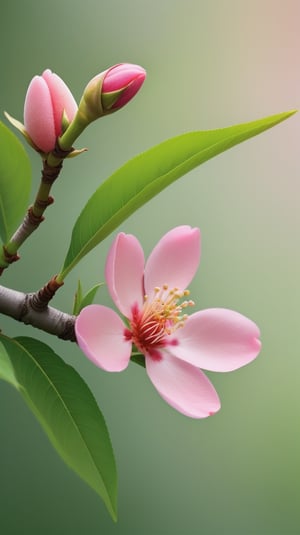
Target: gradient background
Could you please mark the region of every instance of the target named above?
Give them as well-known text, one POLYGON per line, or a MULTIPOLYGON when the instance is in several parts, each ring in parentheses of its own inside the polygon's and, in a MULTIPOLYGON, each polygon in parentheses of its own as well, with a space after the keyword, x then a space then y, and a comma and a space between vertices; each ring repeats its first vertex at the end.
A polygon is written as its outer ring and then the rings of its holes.
MULTIPOLYGON (((112 437, 119 471, 119 523, 113 524, 97 495, 63 464, 19 395, 7 383, 0 384, 0 525, 1 535, 83 535, 198 535, 295 535, 300 533, 300 480, 299 379, 300 375, 299 282, 299 115, 212 160, 171 186, 122 225, 122 231, 135 233, 142 242, 147 254, 164 232, 181 223, 201 227, 203 239, 202 265, 190 289, 199 309, 218 306, 232 308, 254 319, 262 329, 263 349, 259 358, 247 367, 230 374, 210 374, 222 400, 222 412, 207 420, 191 420, 175 412, 157 396, 142 368, 133 364, 122 374, 108 374, 97 369, 73 346, 41 333, 40 338, 50 345, 82 374, 97 398, 106 418, 112 437)), ((300 5, 298 0, 146 0, 76 1, 2 0, 0 23, 1 109, 22 120, 24 95, 31 78, 49 67, 63 78, 78 99, 89 78, 119 61, 144 65, 149 75, 141 92, 126 109, 90 126, 76 146, 87 146, 90 152, 66 163, 61 180, 54 186, 55 205, 47 211, 46 222, 22 249, 22 260, 6 272, 2 283, 29 292, 42 286, 61 266, 77 213, 102 180, 129 158, 164 139, 186 131, 223 127, 300 107, 299 35, 300 5)), ((103 264, 112 236, 78 265, 53 303, 69 312, 78 276, 86 289, 103 278, 103 264)), ((9 335, 25 334, 38 337, 38 332, 2 317, 0 326, 9 335)), ((40 164, 37 155, 30 151, 34 173, 34 184, 38 185, 40 164)), ((111 303, 104 289, 97 301, 111 303)))

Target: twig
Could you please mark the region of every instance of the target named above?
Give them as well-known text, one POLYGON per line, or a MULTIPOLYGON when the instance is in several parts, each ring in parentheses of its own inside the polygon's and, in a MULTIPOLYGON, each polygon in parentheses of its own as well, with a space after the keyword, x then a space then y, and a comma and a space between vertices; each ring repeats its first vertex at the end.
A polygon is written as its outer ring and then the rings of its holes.
POLYGON ((63 312, 47 305, 43 308, 38 310, 32 306, 38 293, 23 293, 0 285, 0 313, 13 318, 27 325, 28 324, 43 331, 56 336, 62 339, 74 342, 76 339, 74 327, 76 317, 63 312))

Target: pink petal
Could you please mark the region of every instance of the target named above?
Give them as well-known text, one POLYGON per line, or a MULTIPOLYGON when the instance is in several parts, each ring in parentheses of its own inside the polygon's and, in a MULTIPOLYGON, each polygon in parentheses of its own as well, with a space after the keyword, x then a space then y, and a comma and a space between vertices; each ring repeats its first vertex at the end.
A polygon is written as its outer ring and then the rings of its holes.
POLYGON ((145 74, 140 74, 133 79, 127 87, 126 89, 116 102, 112 105, 111 109, 119 109, 123 107, 137 94, 141 87, 145 79, 145 74))
POLYGON ((95 364, 106 371, 117 372, 124 370, 128 365, 131 353, 131 343, 124 340, 124 324, 116 313, 112 310, 106 307, 99 305, 90 305, 82 310, 76 320, 75 325, 75 331, 78 345, 86 356, 95 364))
POLYGON ((196 418, 204 418, 217 412, 220 408, 220 402, 217 394, 213 386, 208 379, 200 370, 189 364, 179 360, 165 353, 162 353, 162 360, 156 360, 146 355, 146 367, 148 375, 154 386, 165 401, 178 411, 189 417, 196 418))
POLYGON ((107 70, 107 73, 103 81, 102 92, 112 92, 117 91, 125 87, 137 78, 143 77, 143 81, 146 76, 146 72, 141 66, 133 64, 118 64, 114 66, 107 70))
POLYGON ((140 308, 143 303, 143 297, 144 293, 143 286, 144 256, 143 250, 139 242, 135 236, 123 233, 119 233, 115 239, 111 247, 107 257, 105 269, 105 275, 109 291, 112 298, 118 308, 127 318, 131 318, 132 305, 137 304, 140 308))
POLYGON ((179 358, 191 364, 201 368, 213 371, 224 372, 231 371, 241 367, 252 361, 259 353, 261 346, 259 339, 260 333, 256 324, 246 317, 234 311, 220 308, 204 310, 191 315, 184 326, 176 332, 177 345, 172 345, 171 353, 179 358))
POLYGON ((49 89, 45 80, 39 76, 35 76, 29 85, 25 99, 24 110, 24 125, 29 135, 38 148, 47 153, 54 148, 56 139, 52 101, 49 89))
POLYGON ((47 69, 43 72, 42 77, 46 82, 48 86, 50 92, 52 103, 54 116, 55 128, 55 132, 57 137, 61 135, 62 130, 61 125, 64 110, 69 122, 72 121, 77 111, 77 104, 71 92, 63 80, 59 76, 47 69))
POLYGON ((200 230, 197 228, 192 228, 188 226, 180 226, 173 229, 163 236, 154 248, 146 263, 145 272, 145 288, 147 295, 151 293, 156 286, 160 287, 167 284, 170 289, 176 287, 182 290, 188 287, 195 274, 199 264, 200 258, 200 230))
POLYGON ((120 108, 127 104, 135 95, 139 90, 143 83, 146 77, 146 71, 138 65, 130 64, 118 64, 109 69, 103 81, 102 92, 107 93, 118 91, 124 89, 124 91, 118 100, 114 104, 111 109, 120 108))

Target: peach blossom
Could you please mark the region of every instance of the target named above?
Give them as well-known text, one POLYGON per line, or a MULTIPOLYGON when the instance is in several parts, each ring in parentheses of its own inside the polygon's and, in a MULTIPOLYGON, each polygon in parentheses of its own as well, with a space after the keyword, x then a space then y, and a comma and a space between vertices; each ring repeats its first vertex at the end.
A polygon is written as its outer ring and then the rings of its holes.
POLYGON ((78 345, 89 359, 99 367, 107 371, 123 371, 128 365, 133 349, 144 355, 147 373, 154 386, 163 399, 178 411, 192 418, 204 418, 220 410, 220 402, 213 385, 200 368, 218 372, 232 371, 252 361, 260 351, 259 330, 254 322, 237 312, 222 308, 215 308, 201 311, 188 315, 187 311, 195 304, 189 298, 188 286, 196 273, 200 258, 200 232, 198 228, 180 226, 168 232, 156 245, 145 264, 142 247, 134 235, 118 234, 111 247, 106 262, 106 279, 110 295, 126 322, 113 310, 101 305, 90 305, 83 309, 76 320, 75 328, 78 345))

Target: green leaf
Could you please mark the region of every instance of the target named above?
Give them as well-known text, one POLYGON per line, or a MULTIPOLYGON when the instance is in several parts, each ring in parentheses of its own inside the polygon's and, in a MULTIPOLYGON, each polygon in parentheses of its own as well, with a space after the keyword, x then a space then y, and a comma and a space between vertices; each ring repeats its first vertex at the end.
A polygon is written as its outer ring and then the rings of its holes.
POLYGON ((216 130, 193 132, 184 134, 166 141, 135 157, 120 168, 103 183, 99 187, 89 200, 77 220, 73 229, 70 245, 59 277, 62 281, 66 276, 83 257, 96 246, 130 215, 144 204, 177 179, 199 165, 234 146, 272 127, 291 116, 296 111, 290 111, 247 123, 216 130))
POLYGON ((80 310, 80 304, 82 300, 83 295, 82 291, 82 287, 81 282, 82 281, 78 280, 77 288, 74 296, 74 300, 72 314, 74 315, 78 315, 80 310))
POLYGON ((21 388, 19 384, 15 375, 14 369, 8 354, 3 344, 0 341, 0 379, 2 379, 8 382, 12 385, 19 390, 21 388))
POLYGON ((80 305, 80 310, 85 307, 93 303, 94 299, 99 288, 105 284, 103 283, 99 283, 94 286, 84 295, 80 305))
POLYGON ((91 392, 81 377, 72 367, 68 365, 45 344, 35 339, 23 337, 12 339, 1 336, 2 347, 6 351, 0 350, 0 363, 9 356, 10 363, 9 372, 5 371, 5 364, 0 365, 2 369, 2 377, 11 382, 12 373, 16 383, 20 385, 20 390, 28 405, 39 421, 53 445, 66 463, 70 467, 88 484, 96 491, 103 500, 113 519, 116 520, 117 482, 116 467, 111 443, 106 425, 103 417, 91 392))
POLYGON ((11 235, 15 230, 21 219, 24 216, 29 203, 29 198, 31 186, 31 170, 30 161, 23 146, 14 134, 0 121, 0 235, 4 243, 8 241, 11 235))
POLYGON ((146 367, 145 362, 145 356, 143 354, 139 353, 132 353, 131 356, 131 361, 139 365, 144 368, 146 367))
POLYGON ((73 313, 74 315, 78 315, 83 308, 93 303, 94 299, 99 288, 99 287, 104 285, 104 283, 99 283, 94 286, 83 296, 81 283, 82 282, 78 281, 78 285, 74 300, 73 313))

